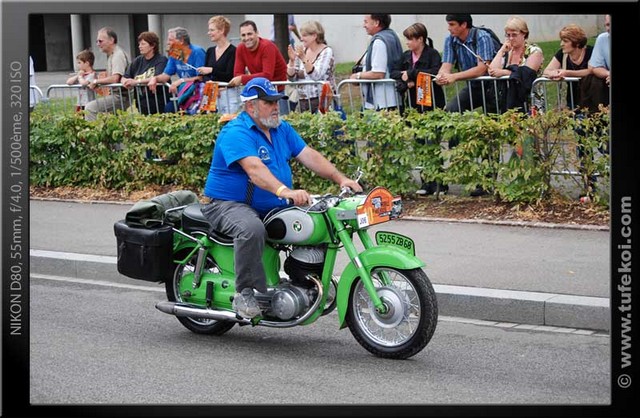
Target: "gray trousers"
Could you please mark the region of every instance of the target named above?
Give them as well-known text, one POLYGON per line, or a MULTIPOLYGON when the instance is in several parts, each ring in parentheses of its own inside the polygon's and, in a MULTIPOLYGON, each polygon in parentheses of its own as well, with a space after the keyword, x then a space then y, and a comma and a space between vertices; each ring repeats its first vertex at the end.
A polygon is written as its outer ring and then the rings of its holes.
POLYGON ((266 276, 262 262, 262 257, 266 236, 266 231, 264 225, 257 212, 247 204, 232 201, 212 200, 212 202, 203 207, 201 211, 210 224, 213 230, 220 232, 233 238, 234 242, 234 255, 236 279, 235 286, 237 292, 241 292, 245 288, 253 288, 262 293, 267 293, 266 276))
POLYGON ((126 110, 130 105, 129 95, 116 95, 112 94, 107 96, 101 97, 86 104, 85 109, 85 119, 88 121, 96 121, 98 113, 115 113, 116 110, 126 110))

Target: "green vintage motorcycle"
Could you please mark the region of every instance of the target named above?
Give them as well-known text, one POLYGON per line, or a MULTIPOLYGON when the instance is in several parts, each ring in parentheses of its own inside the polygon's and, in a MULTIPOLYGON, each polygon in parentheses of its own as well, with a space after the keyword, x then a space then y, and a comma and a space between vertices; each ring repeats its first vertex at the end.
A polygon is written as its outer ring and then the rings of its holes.
POLYGON ((280 328, 308 325, 336 309, 340 328, 348 327, 358 342, 374 355, 387 358, 404 359, 415 355, 427 345, 435 332, 438 316, 436 296, 431 283, 422 268, 425 264, 415 255, 415 245, 412 239, 394 232, 376 231, 373 241, 367 230, 372 226, 398 218, 402 211, 401 199, 393 196, 386 188, 377 187, 366 194, 352 195, 349 189, 343 189, 339 195, 314 196, 310 206, 294 206, 273 210, 263 219, 268 236, 262 260, 267 274, 268 292, 255 294, 263 315, 252 319, 242 318, 233 311, 232 302, 235 293, 234 248, 230 238, 211 231, 198 203, 176 208, 182 212, 180 225, 163 225, 158 228, 130 228, 122 220, 115 224, 118 240, 118 270, 132 278, 165 282, 168 301, 157 302, 156 308, 165 313, 175 315, 182 325, 195 333, 221 335, 230 330, 235 324, 280 328), (339 276, 333 275, 337 257, 343 249, 350 260, 339 276), (357 235, 364 250, 358 250, 353 242, 357 235))

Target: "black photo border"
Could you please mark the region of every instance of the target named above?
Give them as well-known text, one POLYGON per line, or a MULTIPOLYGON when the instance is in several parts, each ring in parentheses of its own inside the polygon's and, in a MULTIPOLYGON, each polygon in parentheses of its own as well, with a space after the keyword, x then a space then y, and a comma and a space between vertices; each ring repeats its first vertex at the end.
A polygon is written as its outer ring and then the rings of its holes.
POLYGON ((291 416, 305 415, 432 416, 631 416, 638 376, 633 347, 637 340, 637 326, 623 329, 621 323, 635 311, 628 302, 638 290, 623 294, 624 284, 631 280, 633 265, 628 263, 628 277, 620 263, 638 251, 624 251, 630 245, 633 215, 631 203, 637 199, 638 174, 634 171, 639 160, 633 146, 637 139, 640 118, 635 103, 640 77, 632 77, 629 57, 636 54, 640 13, 637 1, 523 1, 497 2, 475 1, 460 2, 428 1, 303 1, 170 1, 166 0, 146 1, 23 1, 4 0, 2 4, 2 138, 1 164, 2 210, 2 381, 0 412, 2 416, 238 416, 249 414, 291 416), (581 14, 612 15, 612 70, 611 221, 610 227, 611 245, 611 404, 602 406, 584 405, 412 405, 370 405, 260 406, 258 410, 250 406, 85 405, 53 406, 30 405, 29 266, 29 180, 28 171, 29 139, 29 94, 28 27, 30 14, 88 14, 149 13, 151 6, 154 14, 234 14, 242 13, 259 14, 285 13, 302 14, 363 14, 373 12, 399 14, 438 14, 467 12, 473 14, 581 14))

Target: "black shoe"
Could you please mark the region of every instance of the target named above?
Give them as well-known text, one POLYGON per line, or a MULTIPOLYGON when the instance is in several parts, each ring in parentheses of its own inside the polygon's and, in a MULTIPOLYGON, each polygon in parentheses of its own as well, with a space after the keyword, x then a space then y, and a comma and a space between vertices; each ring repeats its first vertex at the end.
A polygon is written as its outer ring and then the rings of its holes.
POLYGON ((435 180, 430 182, 423 182, 423 183, 420 189, 416 191, 417 194, 422 195, 431 195, 435 193, 436 189, 436 184, 435 180))
POLYGON ((470 192, 470 196, 473 197, 478 197, 490 194, 489 192, 482 188, 482 186, 478 185, 474 190, 470 192))
POLYGON ((439 192, 443 194, 447 194, 449 190, 449 186, 445 184, 439 184, 439 192))

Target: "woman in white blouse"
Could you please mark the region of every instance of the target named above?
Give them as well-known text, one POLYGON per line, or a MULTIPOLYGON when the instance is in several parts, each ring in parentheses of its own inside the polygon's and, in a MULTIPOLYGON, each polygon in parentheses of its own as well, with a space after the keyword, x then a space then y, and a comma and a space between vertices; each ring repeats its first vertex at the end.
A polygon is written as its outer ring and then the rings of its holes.
MULTIPOLYGON (((297 45, 295 49, 290 45, 288 49, 289 59, 287 73, 289 80, 294 81, 310 80, 315 81, 324 81, 329 83, 332 92, 335 92, 335 63, 332 49, 326 44, 324 28, 318 21, 309 21, 300 26, 302 45, 297 45)), ((307 111, 316 112, 320 104, 320 98, 322 91, 322 85, 316 84, 298 87, 300 111, 307 111)), ((329 103, 324 103, 322 107, 327 107, 329 103)))

